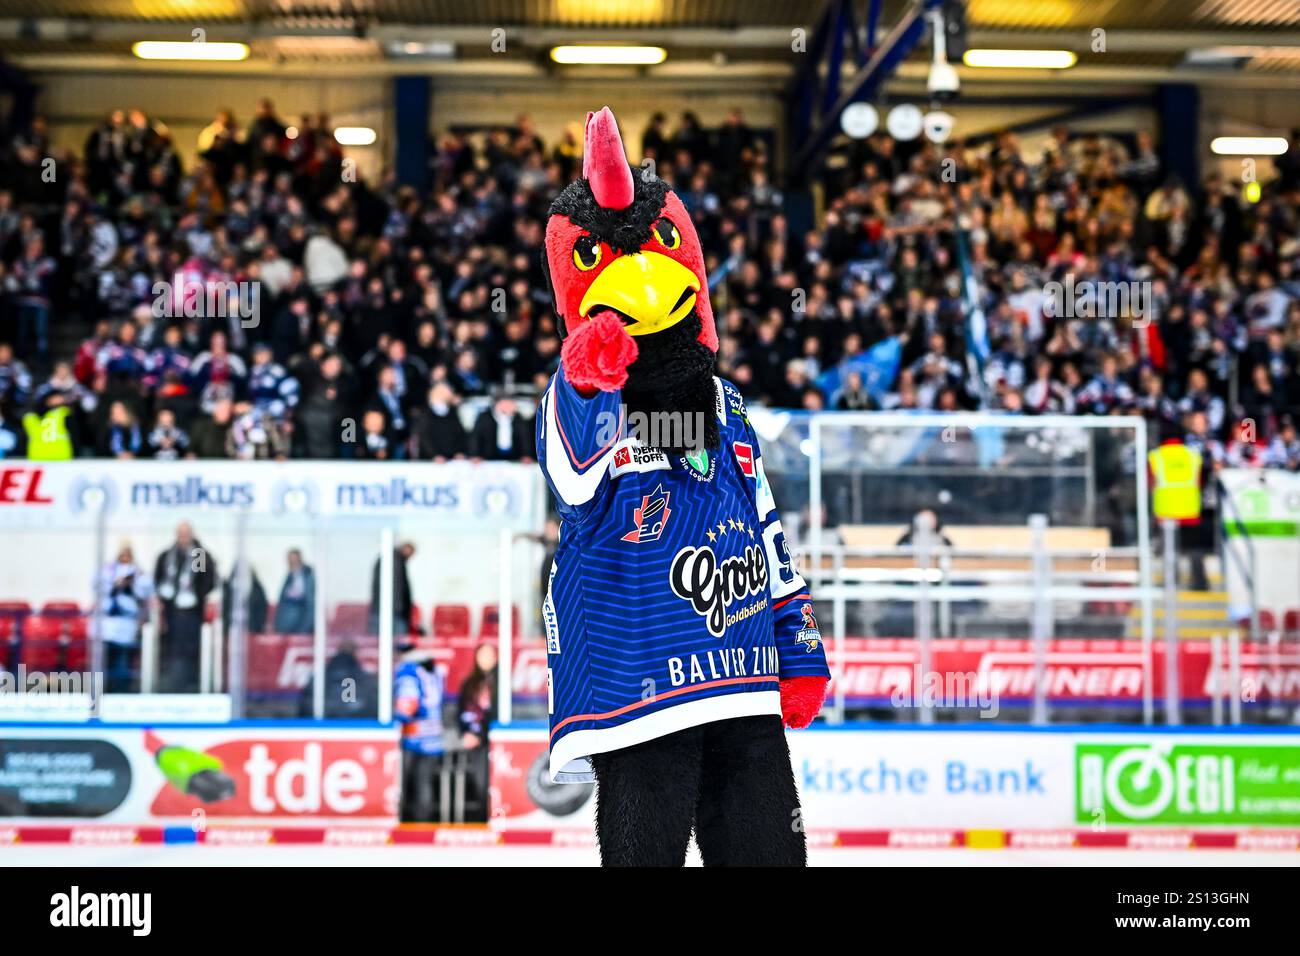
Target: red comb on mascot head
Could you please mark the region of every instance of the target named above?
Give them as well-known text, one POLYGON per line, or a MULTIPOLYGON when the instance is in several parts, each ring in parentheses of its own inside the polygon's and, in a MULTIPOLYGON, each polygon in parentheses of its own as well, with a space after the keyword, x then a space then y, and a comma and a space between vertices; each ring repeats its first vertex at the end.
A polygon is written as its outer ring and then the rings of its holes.
POLYGON ((807 587, 794 570, 762 469, 761 455, 738 389, 714 376, 718 344, 703 253, 690 213, 666 183, 629 166, 614 116, 607 107, 587 115, 583 177, 565 188, 552 205, 545 233, 545 265, 563 340, 560 369, 538 408, 538 454, 564 524, 548 596, 548 660, 553 677, 551 764, 555 780, 579 780, 575 767, 586 760, 599 785, 596 824, 604 863, 679 863, 693 830, 706 863, 803 863, 803 835, 790 825, 797 798, 781 725, 805 727, 821 709, 829 674, 807 587), (601 416, 631 423, 634 413, 696 421, 701 425, 644 442, 639 434, 599 438, 590 423, 601 416), (649 682, 665 681, 665 693, 602 712, 598 702, 619 701, 618 658, 649 682), (604 639, 600 615, 590 608, 606 587, 620 593, 627 621, 604 639), (682 652, 685 631, 702 627, 699 650, 682 652), (684 780, 679 793, 663 780, 675 773, 684 780), (603 640, 591 653, 604 668, 587 667, 584 655, 603 640), (677 652, 656 659, 655 642, 677 652), (569 593, 587 595, 570 609, 569 593))

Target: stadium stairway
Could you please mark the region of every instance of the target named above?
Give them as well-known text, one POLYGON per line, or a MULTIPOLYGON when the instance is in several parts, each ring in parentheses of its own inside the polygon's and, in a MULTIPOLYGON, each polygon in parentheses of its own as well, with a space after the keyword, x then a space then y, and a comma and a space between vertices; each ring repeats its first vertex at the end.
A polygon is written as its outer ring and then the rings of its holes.
POLYGON ((85 321, 69 313, 53 316, 50 327, 50 346, 51 362, 62 360, 73 361, 82 342, 92 335, 94 326, 92 322, 85 321))
MULTIPOLYGON (((1217 636, 1226 636, 1238 628, 1229 615, 1227 591, 1223 589, 1222 575, 1217 560, 1207 560, 1206 575, 1210 590, 1179 589, 1176 618, 1178 639, 1207 639, 1217 636)), ((1161 591, 1153 607, 1154 622, 1157 636, 1164 636, 1165 611, 1163 597, 1164 575, 1158 566, 1153 576, 1153 585, 1161 591)), ((1135 602, 1128 613, 1127 637, 1140 638, 1142 613, 1141 604, 1135 602)))

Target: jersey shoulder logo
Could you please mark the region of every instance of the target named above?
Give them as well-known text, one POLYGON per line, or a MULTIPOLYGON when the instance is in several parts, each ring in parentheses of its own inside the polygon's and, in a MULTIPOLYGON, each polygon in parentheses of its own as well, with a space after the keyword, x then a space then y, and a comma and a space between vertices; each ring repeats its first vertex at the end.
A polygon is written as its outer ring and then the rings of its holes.
POLYGON ((800 608, 802 619, 801 627, 796 633, 795 638, 797 643, 804 644, 808 653, 816 650, 820 645, 822 640, 811 603, 803 603, 800 608))
POLYGON ((751 444, 737 441, 733 443, 733 450, 737 461, 744 476, 748 478, 755 478, 755 473, 753 449, 751 444))

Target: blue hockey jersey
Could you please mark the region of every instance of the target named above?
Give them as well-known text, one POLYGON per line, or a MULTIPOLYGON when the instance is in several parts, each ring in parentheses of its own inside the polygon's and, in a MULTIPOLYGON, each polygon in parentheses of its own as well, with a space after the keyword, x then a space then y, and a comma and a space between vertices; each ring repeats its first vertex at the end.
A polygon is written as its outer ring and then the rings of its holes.
POLYGON ((543 396, 536 419, 537 453, 561 517, 561 534, 543 607, 547 640, 551 775, 559 782, 591 781, 590 755, 620 749, 696 725, 736 717, 780 713, 779 678, 830 675, 806 584, 794 569, 743 400, 734 385, 715 378, 721 446, 680 457, 641 444, 629 429, 619 393, 600 392, 586 399, 565 380, 561 368, 543 396))

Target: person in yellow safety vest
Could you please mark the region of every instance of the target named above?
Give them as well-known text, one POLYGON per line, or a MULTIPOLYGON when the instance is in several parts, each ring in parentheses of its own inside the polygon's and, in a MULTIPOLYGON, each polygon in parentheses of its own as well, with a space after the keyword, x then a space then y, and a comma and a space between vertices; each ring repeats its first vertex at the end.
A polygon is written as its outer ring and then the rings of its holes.
POLYGON ((57 405, 42 413, 28 412, 22 420, 27 439, 27 459, 40 461, 70 460, 73 456, 73 444, 67 421, 72 409, 65 405, 57 405))
POLYGON ((1201 523, 1202 500, 1201 491, 1203 458, 1200 452, 1174 440, 1167 442, 1149 452, 1148 462, 1152 478, 1152 510, 1157 520, 1173 520, 1183 526, 1178 529, 1179 549, 1188 559, 1190 571, 1189 583, 1192 590, 1205 590, 1209 587, 1204 560, 1212 547, 1212 522, 1201 523))
POLYGON ((1201 514, 1202 457, 1199 452, 1173 440, 1149 452, 1148 460, 1153 480, 1152 509, 1157 519, 1172 519, 1182 522, 1196 522, 1201 514))

